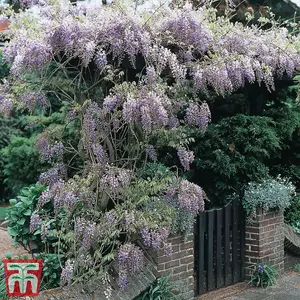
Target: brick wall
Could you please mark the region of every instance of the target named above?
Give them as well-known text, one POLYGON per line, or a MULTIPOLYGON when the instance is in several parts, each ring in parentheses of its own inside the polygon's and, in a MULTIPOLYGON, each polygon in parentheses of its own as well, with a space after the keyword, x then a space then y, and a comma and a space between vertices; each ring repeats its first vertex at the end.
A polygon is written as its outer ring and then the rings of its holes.
POLYGON ((246 227, 246 274, 248 278, 251 273, 250 266, 256 263, 265 263, 274 266, 281 275, 284 270, 284 235, 283 226, 284 222, 282 213, 275 211, 271 211, 264 213, 261 209, 257 209, 257 216, 254 224, 248 225, 246 227))
POLYGON ((168 240, 172 245, 173 254, 170 256, 165 255, 163 250, 151 253, 151 255, 155 262, 155 277, 162 277, 171 275, 171 279, 173 283, 175 283, 178 290, 182 298, 187 300, 194 299, 194 235, 192 234, 185 239, 181 236, 170 236, 168 240))

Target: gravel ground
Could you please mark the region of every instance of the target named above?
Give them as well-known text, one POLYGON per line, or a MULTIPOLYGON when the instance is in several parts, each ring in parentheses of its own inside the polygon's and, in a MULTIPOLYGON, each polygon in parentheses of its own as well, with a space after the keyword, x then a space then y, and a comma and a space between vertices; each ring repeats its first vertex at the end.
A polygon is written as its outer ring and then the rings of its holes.
POLYGON ((26 250, 24 250, 21 246, 17 247, 14 247, 12 238, 9 236, 6 230, 0 227, 0 260, 4 259, 7 252, 11 252, 13 254, 13 258, 16 258, 21 255, 27 254, 26 250))

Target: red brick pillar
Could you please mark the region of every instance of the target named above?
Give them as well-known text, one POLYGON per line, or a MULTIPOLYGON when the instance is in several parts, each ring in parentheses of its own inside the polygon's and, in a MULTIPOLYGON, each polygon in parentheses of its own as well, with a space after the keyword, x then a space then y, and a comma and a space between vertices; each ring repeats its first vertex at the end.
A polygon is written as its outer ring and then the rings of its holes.
POLYGON ((245 259, 246 275, 248 279, 251 273, 251 266, 256 263, 265 263, 275 267, 280 275, 284 270, 284 233, 283 229, 284 221, 282 212, 272 210, 265 213, 260 209, 258 209, 256 218, 254 223, 246 226, 246 261, 245 259))
POLYGON ((172 256, 165 255, 164 250, 160 250, 155 253, 152 257, 156 263, 156 277, 164 277, 170 275, 170 281, 175 284, 182 298, 187 300, 194 299, 194 235, 190 234, 185 240, 183 236, 170 236, 168 240, 172 245, 173 252, 172 256))

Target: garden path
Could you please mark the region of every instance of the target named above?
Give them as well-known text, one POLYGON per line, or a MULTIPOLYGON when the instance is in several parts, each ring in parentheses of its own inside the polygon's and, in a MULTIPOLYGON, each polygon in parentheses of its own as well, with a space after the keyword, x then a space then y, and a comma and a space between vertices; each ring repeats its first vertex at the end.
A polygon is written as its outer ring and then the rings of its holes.
POLYGON ((5 256, 7 252, 11 252, 13 256, 13 258, 17 257, 21 255, 27 254, 27 252, 21 247, 14 247, 12 238, 10 237, 5 229, 0 227, 0 260, 1 260, 6 257, 5 256))
POLYGON ((285 274, 280 278, 275 286, 264 289, 260 288, 246 288, 246 283, 241 283, 222 289, 214 291, 196 298, 196 300, 262 300, 260 299, 269 300, 300 300, 300 273, 290 272, 285 274))

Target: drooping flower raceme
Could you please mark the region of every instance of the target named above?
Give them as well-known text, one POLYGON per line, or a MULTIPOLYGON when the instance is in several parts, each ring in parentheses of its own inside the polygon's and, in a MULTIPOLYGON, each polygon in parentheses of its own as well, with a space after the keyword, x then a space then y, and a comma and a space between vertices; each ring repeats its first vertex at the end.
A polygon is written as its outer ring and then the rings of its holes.
POLYGON ((178 195, 178 201, 181 207, 188 210, 188 211, 195 212, 203 211, 204 209, 204 205, 206 197, 206 196, 202 188, 197 185, 186 180, 182 180, 179 188, 178 195))
POLYGON ((62 284, 70 284, 73 274, 74 270, 74 266, 71 260, 67 260, 67 261, 64 268, 62 270, 61 276, 60 281, 61 279, 62 284))
POLYGON ((177 154, 179 158, 180 162, 184 169, 186 171, 190 170, 190 165, 193 161, 194 159, 194 153, 191 151, 186 150, 186 149, 182 147, 178 149, 177 154))
POLYGON ((127 243, 123 245, 122 245, 119 249, 117 258, 119 267, 119 276, 118 283, 120 288, 125 288, 131 275, 135 274, 141 270, 143 266, 145 261, 144 259, 144 255, 141 249, 131 243, 127 243))
POLYGON ((201 129, 206 129, 206 128, 211 120, 211 113, 207 103, 204 103, 200 105, 196 104, 190 104, 188 108, 186 110, 185 121, 187 124, 199 127, 201 129))

